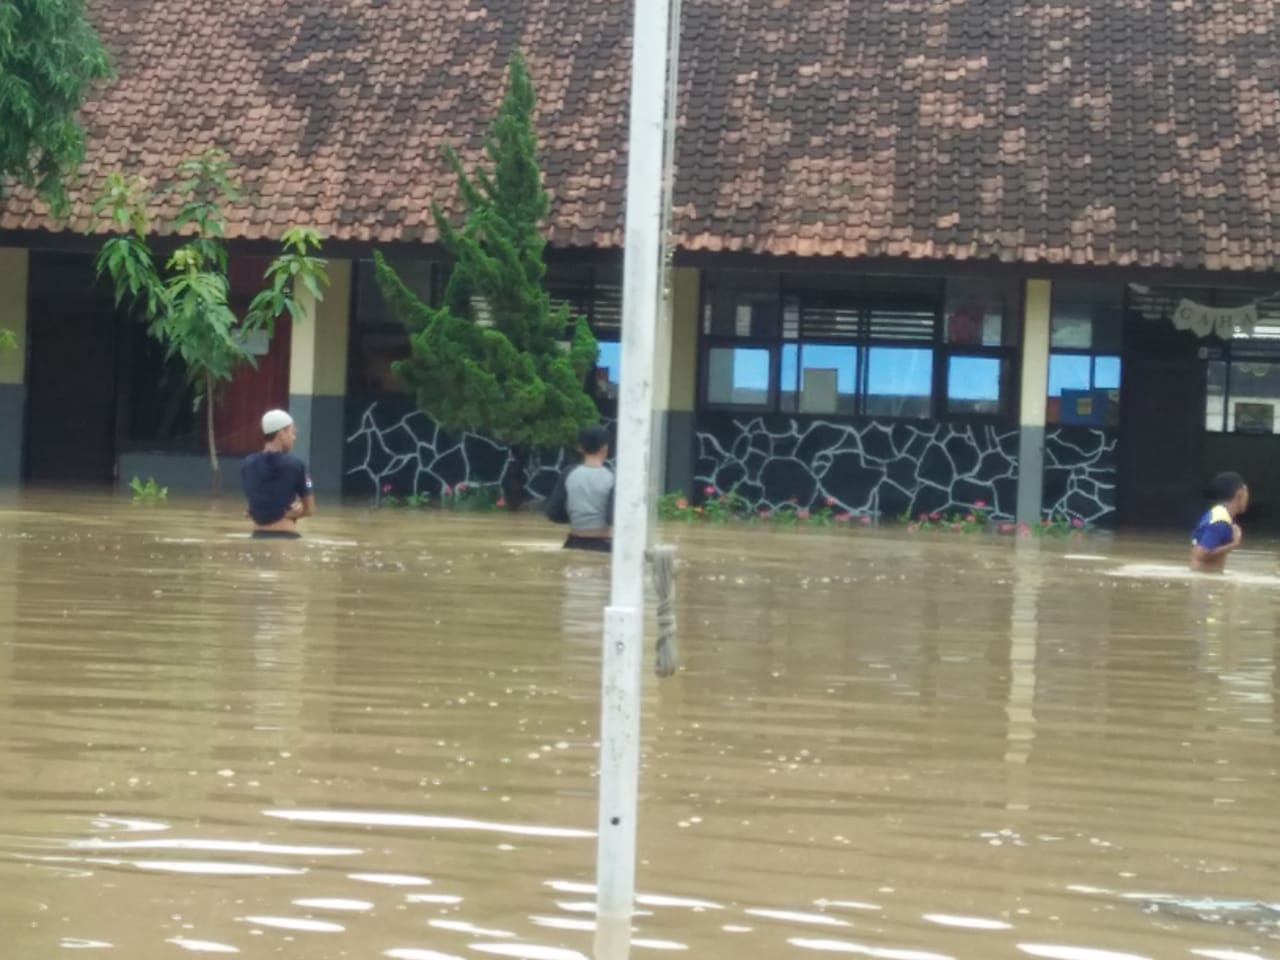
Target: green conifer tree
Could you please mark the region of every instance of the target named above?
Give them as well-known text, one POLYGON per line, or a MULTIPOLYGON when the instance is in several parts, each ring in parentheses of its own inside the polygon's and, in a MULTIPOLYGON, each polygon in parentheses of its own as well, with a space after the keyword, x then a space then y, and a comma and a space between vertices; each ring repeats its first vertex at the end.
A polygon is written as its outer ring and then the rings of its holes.
POLYGON ((445 158, 457 176, 465 217, 455 228, 436 204, 432 207, 442 243, 454 264, 439 308, 421 302, 380 254, 375 254, 377 280, 390 309, 410 330, 411 356, 394 364, 394 372, 414 391, 420 408, 450 432, 474 431, 511 448, 504 485, 507 501, 514 509, 522 499, 524 466, 531 451, 570 445, 582 425, 598 420, 598 410, 585 385, 597 359, 598 345, 584 317, 571 317, 566 306, 553 308, 543 283, 545 242, 538 228, 550 209, 538 164, 533 115, 536 95, 522 56, 517 51, 509 62, 506 94, 485 143, 490 168, 466 174, 456 153, 446 147, 445 158))

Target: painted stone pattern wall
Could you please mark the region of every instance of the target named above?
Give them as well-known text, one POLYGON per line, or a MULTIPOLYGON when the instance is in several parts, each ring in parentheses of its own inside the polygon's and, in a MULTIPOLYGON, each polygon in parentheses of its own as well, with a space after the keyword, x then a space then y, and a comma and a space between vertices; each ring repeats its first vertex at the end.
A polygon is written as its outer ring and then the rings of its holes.
MULTIPOLYGON (((398 497, 411 494, 438 495, 445 486, 455 487, 460 483, 489 484, 502 482, 510 465, 506 446, 470 432, 458 437, 447 433, 408 399, 393 398, 349 404, 345 447, 344 494, 376 499, 384 490, 398 497)), ((549 495, 564 464, 564 452, 534 454, 527 462, 524 487, 531 496, 541 499, 549 495)))
POLYGON ((1048 514, 1059 513, 1091 523, 1105 525, 1114 520, 1117 495, 1117 451, 1118 435, 1116 431, 1078 427, 1056 427, 1047 431, 1045 447, 1044 508, 1048 514))
POLYGON ((999 517, 1013 517, 1016 501, 1017 430, 1005 427, 917 422, 844 422, 783 416, 738 417, 705 413, 699 420, 696 488, 735 489, 757 509, 774 509, 794 498, 802 506, 819 506, 832 499, 838 510, 886 517, 967 509, 981 500, 999 517))
MULTIPOLYGON (((774 509, 794 498, 802 506, 819 506, 831 499, 839 510, 879 516, 959 511, 984 502, 997 518, 1012 519, 1016 510, 1019 431, 1010 426, 933 422, 844 422, 783 416, 740 417, 707 413, 699 416, 696 492, 710 487, 720 492, 735 490, 757 509, 774 509)), ((1108 523, 1115 506, 1115 437, 1099 430, 1052 429, 1046 439, 1045 511, 1062 513, 1093 523, 1108 523)))
MULTIPOLYGON (((792 499, 811 507, 833 499, 839 510, 880 516, 966 509, 981 500, 1000 518, 1012 519, 1016 504, 1018 433, 1016 427, 931 421, 850 423, 780 415, 751 417, 706 413, 699 415, 694 493, 710 486, 723 493, 735 489, 757 509, 774 509, 792 499)), ((480 435, 449 435, 405 398, 389 398, 349 404, 344 493, 374 500, 385 487, 398 497, 413 493, 436 495, 447 485, 501 482, 509 466, 506 447, 480 435)), ((1044 511, 1105 525, 1115 518, 1117 439, 1114 431, 1064 427, 1047 431, 1044 511)), ((565 464, 564 452, 536 454, 526 467, 525 488, 535 498, 546 498, 565 464)))

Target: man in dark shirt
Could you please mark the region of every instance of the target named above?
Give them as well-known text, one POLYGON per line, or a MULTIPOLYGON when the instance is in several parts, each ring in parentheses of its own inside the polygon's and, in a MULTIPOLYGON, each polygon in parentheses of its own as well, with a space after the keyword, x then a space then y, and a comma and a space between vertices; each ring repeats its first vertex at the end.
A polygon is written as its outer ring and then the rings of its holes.
POLYGON ((282 410, 270 410, 262 417, 262 428, 265 440, 264 450, 245 458, 241 472, 243 486, 248 505, 247 513, 254 523, 252 537, 260 539, 294 539, 301 537, 296 528, 297 519, 314 515, 315 502, 311 480, 302 461, 290 454, 297 437, 296 427, 290 415, 282 410))

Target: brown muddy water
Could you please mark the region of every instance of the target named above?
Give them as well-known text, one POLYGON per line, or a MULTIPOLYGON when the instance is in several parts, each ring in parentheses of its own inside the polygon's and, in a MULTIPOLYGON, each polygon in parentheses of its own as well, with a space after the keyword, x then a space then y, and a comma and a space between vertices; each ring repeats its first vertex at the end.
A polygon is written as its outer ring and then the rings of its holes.
MULTIPOLYGON (((311 522, 304 543, 247 542, 234 504, 139 507, 116 501, 34 497, 0 503, 0 958, 46 960, 75 951, 138 960, 208 953, 248 957, 574 960, 592 952, 598 653, 607 561, 551 549, 560 530, 540 520, 335 510, 311 522)), ((684 669, 671 681, 646 677, 635 957, 796 958, 848 955, 903 960, 1038 957, 1072 960, 1280 957, 1276 853, 1280 803, 1276 656, 1280 579, 1268 544, 1235 556, 1227 579, 1184 577, 1185 539, 991 542, 956 536, 670 528, 681 549, 679 616, 684 669)))

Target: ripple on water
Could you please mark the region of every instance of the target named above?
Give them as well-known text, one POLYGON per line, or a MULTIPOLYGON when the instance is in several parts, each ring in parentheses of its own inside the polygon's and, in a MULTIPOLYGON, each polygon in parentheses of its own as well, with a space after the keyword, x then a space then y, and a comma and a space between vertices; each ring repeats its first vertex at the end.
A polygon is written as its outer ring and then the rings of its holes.
POLYGON ((242 922, 255 926, 259 926, 291 931, 322 933, 340 933, 347 929, 344 925, 329 921, 324 921, 307 918, 268 916, 246 916, 241 918, 242 922))
POLYGON ((241 951, 234 946, 220 942, 177 937, 165 942, 172 944, 190 952, 224 954, 237 954, 241 951))

